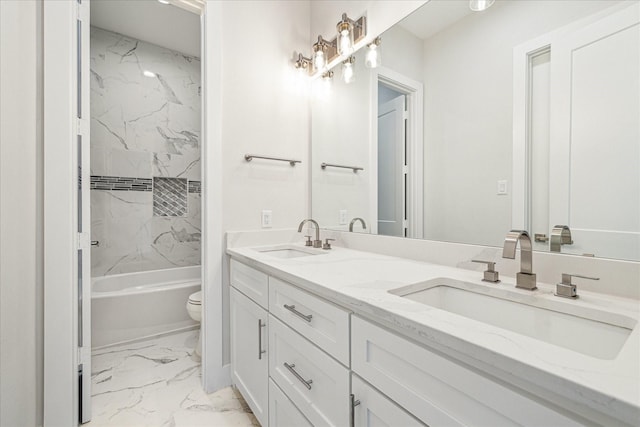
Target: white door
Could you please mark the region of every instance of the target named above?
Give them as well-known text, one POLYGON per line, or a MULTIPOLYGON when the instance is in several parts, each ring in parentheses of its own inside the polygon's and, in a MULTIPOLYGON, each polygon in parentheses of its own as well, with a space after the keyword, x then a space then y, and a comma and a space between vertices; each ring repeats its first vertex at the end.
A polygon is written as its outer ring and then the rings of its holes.
POLYGON ((405 216, 406 208, 406 196, 405 192, 406 184, 405 138, 406 134, 405 127, 405 96, 403 95, 379 106, 378 111, 378 234, 393 236, 406 236, 405 216))
POLYGON ((89 79, 90 73, 90 0, 78 1, 78 11, 76 23, 77 87, 76 101, 77 105, 77 135, 76 140, 77 148, 77 215, 78 247, 77 256, 78 288, 77 292, 78 298, 78 346, 79 362, 78 372, 79 418, 81 423, 85 423, 91 420, 91 247, 90 238, 91 234, 90 201, 90 97, 89 79))
POLYGON ((552 47, 551 74, 552 90, 550 180, 550 225, 561 224, 571 227, 574 244, 562 251, 574 253, 591 253, 597 256, 624 259, 640 260, 640 96, 640 4, 635 3, 566 36, 552 47))
POLYGON ((268 388, 267 327, 268 315, 266 311, 234 288, 231 288, 230 324, 231 328, 231 358, 232 380, 247 402, 261 425, 268 426, 268 388))
POLYGON ((362 380, 357 376, 352 374, 352 393, 353 397, 352 408, 352 427, 373 427, 396 426, 411 427, 426 426, 416 419, 407 412, 398 406, 377 390, 362 380))

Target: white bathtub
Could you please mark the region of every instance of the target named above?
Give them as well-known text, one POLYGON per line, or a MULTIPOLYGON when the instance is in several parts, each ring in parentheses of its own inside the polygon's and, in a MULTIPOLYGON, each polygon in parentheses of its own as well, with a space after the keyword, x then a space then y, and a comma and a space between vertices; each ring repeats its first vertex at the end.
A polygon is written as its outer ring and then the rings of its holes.
POLYGON ((194 266, 135 273, 131 273, 96 277, 92 279, 92 347, 95 348, 192 328, 198 324, 189 317, 186 308, 187 299, 189 295, 201 289, 201 266, 194 266))

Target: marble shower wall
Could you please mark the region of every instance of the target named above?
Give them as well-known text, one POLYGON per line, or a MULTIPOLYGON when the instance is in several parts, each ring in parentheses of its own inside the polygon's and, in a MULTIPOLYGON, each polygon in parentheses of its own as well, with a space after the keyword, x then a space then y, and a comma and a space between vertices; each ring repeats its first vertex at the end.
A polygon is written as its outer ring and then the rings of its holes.
POLYGON ((101 245, 92 249, 92 275, 97 276, 196 265, 200 264, 200 132, 201 110, 200 59, 115 33, 91 27, 91 164, 92 186, 91 194, 92 240, 98 240, 101 245))

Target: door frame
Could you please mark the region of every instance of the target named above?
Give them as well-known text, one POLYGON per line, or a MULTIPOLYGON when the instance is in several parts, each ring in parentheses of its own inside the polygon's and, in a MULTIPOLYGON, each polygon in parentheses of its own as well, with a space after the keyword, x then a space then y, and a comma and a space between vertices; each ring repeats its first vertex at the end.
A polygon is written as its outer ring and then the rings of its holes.
POLYGON ((408 115, 408 124, 406 134, 407 141, 408 175, 406 194, 407 195, 408 233, 407 237, 416 238, 423 238, 424 183, 423 172, 424 159, 423 128, 423 84, 386 67, 380 67, 372 70, 370 82, 370 128, 369 179, 370 183, 369 208, 371 219, 371 234, 377 234, 378 187, 377 182, 377 165, 378 161, 377 148, 378 133, 377 129, 378 107, 378 82, 382 83, 405 95, 408 115))
POLYGON ((530 209, 531 178, 530 169, 530 119, 529 115, 531 110, 530 83, 530 61, 537 54, 547 49, 551 50, 551 59, 553 63, 553 45, 568 34, 629 6, 627 2, 621 2, 580 19, 569 24, 516 46, 513 50, 513 121, 512 194, 512 221, 511 228, 527 230, 531 226, 530 209))
MULTIPOLYGON (((44 125, 44 411, 44 425, 78 425, 78 398, 77 369, 79 357, 76 350, 76 334, 78 323, 76 308, 77 274, 75 270, 77 241, 76 222, 77 213, 75 197, 77 158, 74 147, 77 123, 75 111, 76 99, 76 20, 78 9, 77 1, 45 1, 43 5, 44 125)), ((216 53, 222 51, 222 1, 208 1, 201 16, 202 64, 202 163, 202 285, 204 305, 202 325, 203 341, 202 376, 204 390, 211 392, 230 384, 229 366, 223 366, 222 282, 224 245, 221 201, 222 189, 222 140, 221 136, 222 116, 222 59, 216 53)))

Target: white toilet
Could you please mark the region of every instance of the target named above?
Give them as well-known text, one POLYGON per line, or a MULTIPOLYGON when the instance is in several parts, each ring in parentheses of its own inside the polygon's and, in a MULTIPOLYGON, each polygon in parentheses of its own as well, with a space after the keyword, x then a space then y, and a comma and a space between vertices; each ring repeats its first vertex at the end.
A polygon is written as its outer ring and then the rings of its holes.
MULTIPOLYGON (((194 321, 201 322, 202 316, 202 292, 198 291, 190 295, 187 302, 186 307, 188 312, 190 316, 194 321)), ((201 341, 202 333, 200 328, 198 342, 195 349, 195 354, 200 357, 201 355, 201 341)))

